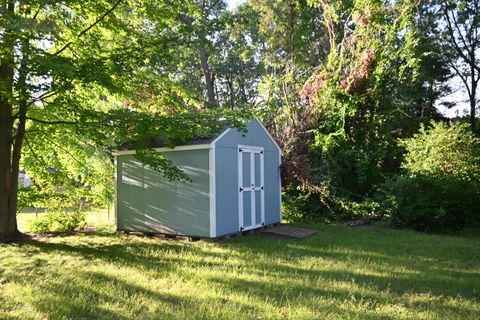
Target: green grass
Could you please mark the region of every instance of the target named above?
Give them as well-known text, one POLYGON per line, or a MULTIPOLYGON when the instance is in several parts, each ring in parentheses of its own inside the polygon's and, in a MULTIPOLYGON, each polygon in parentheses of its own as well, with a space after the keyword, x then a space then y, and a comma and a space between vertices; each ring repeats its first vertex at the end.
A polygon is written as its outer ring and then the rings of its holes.
MULTIPOLYGON (((108 229, 113 230, 114 220, 115 218, 112 209, 109 210, 105 209, 96 209, 92 211, 87 213, 87 222, 89 226, 94 226, 99 229, 108 229)), ((29 222, 33 220, 37 217, 40 217, 45 214, 44 210, 40 209, 36 211, 34 208, 26 208, 17 215, 17 219, 18 229, 23 232, 29 232, 29 222)))
POLYGON ((318 231, 318 235, 301 241, 269 239, 256 234, 217 243, 203 242, 172 241, 133 236, 117 235, 108 230, 96 233, 53 237, 22 244, 0 244, 0 319, 463 319, 480 319, 480 237, 473 233, 466 236, 427 235, 405 230, 393 230, 383 227, 358 227, 309 225, 318 231))

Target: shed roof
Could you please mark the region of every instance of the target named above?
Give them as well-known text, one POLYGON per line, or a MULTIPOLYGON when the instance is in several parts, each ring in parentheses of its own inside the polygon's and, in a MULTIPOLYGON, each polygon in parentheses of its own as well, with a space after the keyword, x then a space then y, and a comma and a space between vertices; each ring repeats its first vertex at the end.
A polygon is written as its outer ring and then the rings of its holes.
MULTIPOLYGON (((215 143, 217 141, 229 131, 235 127, 225 126, 225 128, 218 132, 210 136, 195 137, 184 142, 180 144, 175 145, 175 147, 184 146, 189 146, 209 144, 215 143)), ((152 139, 150 142, 150 148, 163 148, 168 147, 163 139, 152 139)), ((261 121, 260 122, 257 118, 253 118, 252 121, 256 121, 264 131, 266 135, 270 138, 279 151, 281 151, 281 149, 277 143, 270 134, 261 121)), ((131 143, 126 143, 117 147, 115 151, 120 151, 131 150, 131 143)))
MULTIPOLYGON (((205 144, 209 144, 226 131, 231 127, 226 127, 219 132, 218 132, 210 136, 195 137, 188 140, 182 143, 175 145, 176 146, 198 145, 205 144)), ((149 144, 151 148, 160 148, 167 147, 165 140, 159 138, 150 140, 149 144)), ((117 147, 116 150, 120 151, 125 150, 130 150, 132 143, 126 143, 117 147)))

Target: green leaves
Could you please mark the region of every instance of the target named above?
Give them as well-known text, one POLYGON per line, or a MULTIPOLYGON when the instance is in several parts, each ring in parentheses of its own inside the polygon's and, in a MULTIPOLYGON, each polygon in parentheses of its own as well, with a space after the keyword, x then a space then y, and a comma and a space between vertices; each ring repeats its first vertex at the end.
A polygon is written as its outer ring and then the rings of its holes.
POLYGON ((403 168, 413 175, 418 174, 430 175, 440 177, 448 176, 457 179, 465 181, 475 181, 480 183, 480 140, 472 133, 468 130, 468 126, 464 124, 455 124, 450 125, 436 122, 432 122, 429 128, 422 126, 418 134, 416 134, 411 138, 402 141, 402 145, 406 148, 407 153, 404 160, 403 168))

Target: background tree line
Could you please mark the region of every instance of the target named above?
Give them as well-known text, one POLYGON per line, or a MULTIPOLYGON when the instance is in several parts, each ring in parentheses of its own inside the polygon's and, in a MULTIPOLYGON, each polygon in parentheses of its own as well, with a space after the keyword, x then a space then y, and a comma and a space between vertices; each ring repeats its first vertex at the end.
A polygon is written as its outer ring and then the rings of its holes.
POLYGON ((187 178, 159 154, 148 148, 148 140, 158 136, 172 145, 193 136, 206 135, 221 128, 215 120, 219 115, 225 116, 236 126, 251 113, 262 119, 283 149, 284 210, 286 219, 334 221, 362 217, 380 217, 388 212, 394 224, 425 230, 459 228, 478 218, 479 176, 477 128, 477 90, 479 75, 479 1, 283 0, 247 1, 230 12, 224 0, 52 1, 1 1, 0 128, 0 238, 16 236, 15 211, 27 205, 43 206, 59 212, 78 205, 80 198, 86 205, 104 205, 111 202, 113 194, 110 150, 120 143, 131 142, 139 151, 136 157, 174 179, 187 178), (448 101, 452 81, 460 81, 468 95, 470 111, 468 118, 447 121, 436 108, 440 103, 451 107, 459 101, 448 101), (19 168, 33 178, 33 187, 24 189, 17 186, 19 168), (437 159, 462 159, 445 163, 437 159))

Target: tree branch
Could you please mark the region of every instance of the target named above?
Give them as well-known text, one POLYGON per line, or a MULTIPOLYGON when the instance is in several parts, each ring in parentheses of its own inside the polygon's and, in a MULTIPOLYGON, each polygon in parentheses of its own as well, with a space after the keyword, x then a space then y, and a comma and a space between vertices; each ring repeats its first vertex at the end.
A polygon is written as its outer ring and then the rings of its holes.
MULTIPOLYGON (((85 29, 78 34, 76 38, 78 39, 79 38, 85 34, 91 29, 104 19, 105 17, 115 10, 115 8, 123 1, 121 0, 117 0, 112 7, 100 16, 95 22, 85 29)), ((74 41, 72 41, 74 40, 70 41, 66 44, 60 49, 56 52, 55 51, 54 55, 58 55, 68 48, 72 45, 74 41)))
POLYGON ((468 94, 470 98, 471 97, 470 86, 469 86, 467 77, 461 73, 459 69, 453 64, 455 63, 450 63, 450 66, 456 73, 460 78, 464 84, 466 89, 468 94))
POLYGON ((57 92, 55 90, 53 91, 48 91, 42 94, 37 97, 32 97, 31 101, 28 103, 28 107, 37 101, 41 101, 50 97, 54 96, 57 92))
POLYGON ((57 146, 58 148, 62 150, 72 159, 79 164, 80 164, 81 167, 88 170, 88 168, 83 162, 78 159, 70 152, 65 148, 63 147, 59 144, 53 140, 47 140, 57 146))
MULTIPOLYGON (((456 51, 463 60, 470 65, 473 65, 476 70, 480 72, 480 66, 476 66, 475 61, 471 61, 469 57, 467 57, 455 39, 454 26, 452 26, 452 23, 450 17, 447 1, 444 1, 444 15, 446 19, 447 25, 447 31, 449 35, 450 41, 449 41, 454 47, 456 51)), ((459 33, 461 33, 460 31, 459 29, 459 33)))
POLYGON ((45 159, 40 158, 36 153, 29 142, 29 141, 26 137, 25 140, 27 146, 31 152, 33 157, 34 157, 36 161, 40 163, 45 169, 48 173, 49 168, 48 164, 43 160, 45 159))
MULTIPOLYGON (((462 33, 461 30, 460 25, 459 27, 458 22, 455 16, 455 14, 453 11, 452 15, 452 19, 456 29, 458 31, 459 37, 461 41, 466 48, 470 46, 468 45, 467 44, 465 38, 462 33)), ((464 25, 465 32, 468 33, 468 32, 466 29, 466 22, 464 25)), ((447 10, 446 12, 448 12, 447 10)))
POLYGON ((71 124, 73 125, 78 124, 81 122, 71 121, 60 121, 62 120, 56 121, 50 121, 39 119, 28 117, 25 118, 28 120, 29 120, 40 123, 45 124, 51 125, 66 124, 71 124))

